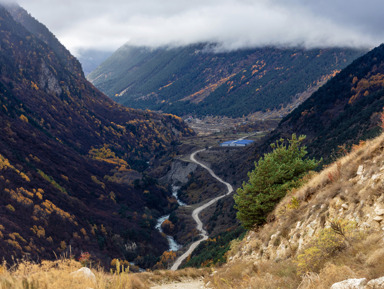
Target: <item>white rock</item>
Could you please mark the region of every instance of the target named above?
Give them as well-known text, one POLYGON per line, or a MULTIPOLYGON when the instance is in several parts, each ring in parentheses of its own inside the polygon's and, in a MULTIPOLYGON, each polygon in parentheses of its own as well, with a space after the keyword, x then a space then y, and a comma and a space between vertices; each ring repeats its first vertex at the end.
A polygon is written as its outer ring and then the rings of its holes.
POLYGON ((314 234, 315 230, 313 228, 309 227, 307 235, 310 237, 312 237, 314 234))
POLYGON ((345 203, 341 205, 342 208, 346 210, 349 208, 348 204, 345 203))
POLYGON ((379 216, 380 216, 384 215, 384 209, 380 208, 379 208, 375 210, 375 213, 379 216))
POLYGON ((301 250, 304 243, 304 241, 302 237, 301 236, 298 242, 298 246, 297 251, 300 251, 301 250))
POLYGON ((322 210, 328 206, 326 204, 322 204, 320 209, 322 210))
POLYGON ((377 216, 373 218, 374 221, 379 222, 383 221, 383 217, 381 216, 377 216))
POLYGON ((373 180, 375 180, 382 176, 382 174, 375 174, 370 178, 373 180))
POLYGON ((350 279, 335 283, 331 286, 331 289, 364 289, 365 284, 367 284, 367 282, 366 278, 361 278, 363 279, 350 279))
POLYGON ((78 270, 70 274, 74 277, 82 277, 90 280, 96 283, 96 278, 94 274, 90 269, 86 267, 83 267, 78 270))
POLYGON ((362 174, 364 170, 364 166, 362 165, 361 164, 358 168, 357 173, 355 174, 359 175, 363 175, 362 174))
POLYGON ((309 224, 312 228, 316 228, 318 223, 317 222, 316 218, 314 221, 313 221, 309 224))
POLYGON ((384 277, 379 277, 381 278, 371 280, 368 282, 365 288, 368 289, 383 289, 384 287, 384 277))

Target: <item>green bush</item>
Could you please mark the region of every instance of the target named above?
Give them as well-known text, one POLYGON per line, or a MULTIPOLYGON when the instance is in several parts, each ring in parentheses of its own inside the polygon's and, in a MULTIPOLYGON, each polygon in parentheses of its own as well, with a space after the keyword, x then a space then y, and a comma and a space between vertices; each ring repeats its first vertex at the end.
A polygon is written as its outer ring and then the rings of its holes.
POLYGON ((238 210, 237 217, 246 229, 252 229, 253 227, 262 225, 266 220, 267 216, 275 207, 278 202, 285 196, 288 191, 301 185, 303 176, 310 170, 312 170, 320 163, 314 159, 303 159, 307 153, 306 147, 301 145, 306 136, 300 136, 298 139, 294 133, 289 141, 287 146, 282 138, 271 145, 273 151, 264 155, 255 165, 255 169, 248 173, 249 181, 243 183, 242 188, 238 189, 234 197, 235 203, 235 208, 238 210))

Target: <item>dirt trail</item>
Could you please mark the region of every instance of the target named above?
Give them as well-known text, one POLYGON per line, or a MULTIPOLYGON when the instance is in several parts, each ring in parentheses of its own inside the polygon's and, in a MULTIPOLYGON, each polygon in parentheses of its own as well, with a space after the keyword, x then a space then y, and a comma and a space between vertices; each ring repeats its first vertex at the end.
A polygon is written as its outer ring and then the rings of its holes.
POLYGON ((179 282, 178 282, 151 287, 151 289, 202 289, 206 288, 204 285, 203 281, 199 280, 193 280, 195 281, 179 282))
MULTIPOLYGON (((196 154, 206 150, 202 149, 192 153, 190 156, 190 160, 195 163, 207 170, 213 178, 226 185, 227 189, 227 193, 211 200, 203 205, 198 207, 192 212, 192 216, 196 223, 196 227, 202 237, 201 239, 192 243, 186 252, 177 259, 171 268, 171 270, 177 270, 181 264, 196 248, 200 243, 208 239, 208 233, 203 228, 203 224, 199 217, 199 213, 208 207, 215 203, 220 199, 232 193, 234 188, 228 183, 223 180, 219 177, 209 168, 205 165, 195 159, 196 154)), ((180 288, 178 287, 168 287, 171 288, 180 288)), ((182 288, 184 287, 179 287, 182 288)), ((188 288, 190 287, 185 287, 188 288)))

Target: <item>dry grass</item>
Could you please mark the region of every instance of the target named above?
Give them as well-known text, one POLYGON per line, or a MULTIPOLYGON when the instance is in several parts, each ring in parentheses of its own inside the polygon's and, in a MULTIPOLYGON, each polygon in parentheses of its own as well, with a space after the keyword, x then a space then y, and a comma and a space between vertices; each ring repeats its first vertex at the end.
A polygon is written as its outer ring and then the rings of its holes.
POLYGON ((164 284, 183 281, 203 278, 208 275, 210 269, 206 268, 199 269, 193 268, 186 268, 179 270, 175 271, 165 270, 158 270, 151 272, 146 272, 138 274, 137 273, 137 277, 143 280, 152 285, 157 284, 164 284))
POLYGON ((279 288, 320 289, 328 289, 333 284, 340 281, 352 278, 367 278, 368 280, 378 278, 384 275, 384 245, 382 233, 373 231, 371 232, 365 232, 364 236, 349 247, 342 251, 335 253, 333 257, 327 258, 327 260, 317 272, 309 272, 300 276, 297 259, 293 258, 278 262, 272 260, 251 262, 253 261, 240 259, 216 269, 210 276, 205 279, 205 282, 210 282, 210 288, 226 289, 233 288, 256 288, 275 289, 279 288))
POLYGON ((270 261, 261 262, 256 264, 248 261, 239 261, 230 265, 231 266, 226 265, 216 271, 213 271, 211 275, 204 280, 209 283, 210 287, 222 289, 237 288, 273 289, 284 288, 297 288, 301 279, 296 275, 295 266, 292 262, 288 261, 277 263, 270 261))
POLYGON ((92 272, 95 274, 96 282, 88 278, 71 275, 71 273, 82 267, 80 263, 69 259, 64 259, 56 261, 44 261, 40 264, 37 264, 25 261, 10 269, 6 269, 4 264, 0 270, 0 289, 57 289, 83 289, 87 288, 102 289, 112 288, 115 289, 121 288, 128 289, 134 288, 143 289, 149 288, 148 284, 136 274, 123 273, 117 274, 109 274, 100 269, 92 269, 92 272))
POLYGON ((156 284, 173 283, 171 282, 198 279, 208 275, 210 269, 197 269, 191 268, 175 271, 160 270, 152 272, 134 273, 122 272, 112 274, 104 271, 100 268, 91 268, 96 278, 96 282, 87 278, 70 275, 82 267, 80 263, 70 259, 63 259, 55 261, 44 261, 40 264, 24 261, 19 262, 19 264, 9 269, 3 264, 0 268, 0 289, 74 289, 84 289, 88 288, 99 289, 147 289, 156 284))
POLYGON ((355 278, 356 274, 350 268, 346 266, 337 266, 333 264, 326 264, 326 266, 321 270, 319 274, 313 273, 308 273, 302 276, 302 280, 298 288, 299 289, 329 289, 332 284, 351 278, 355 278))

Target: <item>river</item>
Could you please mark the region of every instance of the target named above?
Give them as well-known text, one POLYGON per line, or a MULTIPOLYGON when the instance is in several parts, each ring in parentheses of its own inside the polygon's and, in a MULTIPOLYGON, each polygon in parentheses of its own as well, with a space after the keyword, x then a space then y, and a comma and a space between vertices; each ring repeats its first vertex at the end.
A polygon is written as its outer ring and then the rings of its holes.
MULTIPOLYGON (((182 245, 178 244, 174 239, 172 236, 166 235, 169 245, 169 250, 167 251, 177 251, 181 249, 182 247, 182 245)), ((186 204, 181 201, 178 197, 178 192, 180 188, 179 186, 172 185, 172 194, 176 199, 180 207, 181 206, 185 206, 186 204)), ((164 221, 170 217, 170 215, 164 215, 158 219, 155 228, 161 232, 159 233, 163 233, 163 231, 161 227, 161 225, 164 221)))

